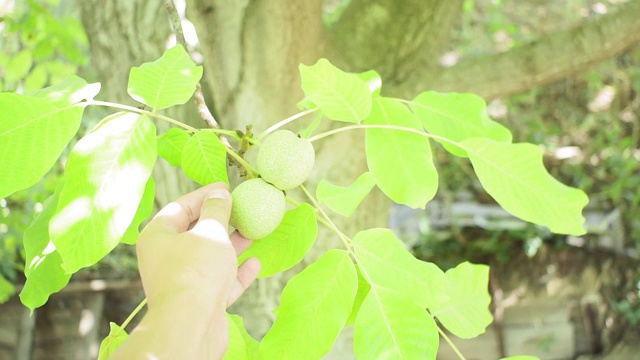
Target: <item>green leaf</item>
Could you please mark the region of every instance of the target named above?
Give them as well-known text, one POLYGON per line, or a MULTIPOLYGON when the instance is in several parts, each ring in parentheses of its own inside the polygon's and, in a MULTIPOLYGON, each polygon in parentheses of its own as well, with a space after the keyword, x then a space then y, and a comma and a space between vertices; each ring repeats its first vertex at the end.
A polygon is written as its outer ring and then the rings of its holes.
POLYGON ((83 108, 76 106, 56 107, 53 103, 39 98, 9 93, 0 93, 0 160, 0 169, 3 179, 0 183, 0 198, 4 198, 16 191, 30 187, 39 181, 52 167, 67 144, 79 129, 83 108))
POLYGON ((50 240, 48 225, 56 210, 58 204, 60 192, 60 187, 44 204, 43 210, 25 231, 23 241, 25 252, 25 270, 26 282, 20 294, 21 302, 32 311, 46 303, 50 295, 59 291, 66 286, 72 275, 65 273, 62 267, 62 259, 55 246, 50 240))
POLYGON ((188 139, 182 150, 181 165, 184 173, 190 178, 199 184, 204 185, 220 181, 229 183, 227 172, 225 147, 215 133, 206 131, 199 131, 188 139))
POLYGON ((320 114, 316 114, 316 115, 311 123, 304 129, 299 132, 298 135, 302 138, 309 139, 307 138, 313 137, 312 136, 314 132, 319 126, 322 122, 322 115, 320 114))
POLYGON ((356 295, 352 309, 346 324, 347 325, 354 323, 362 303, 368 294, 371 287, 363 276, 359 266, 356 266, 358 277, 358 287, 356 295))
POLYGON ((358 123, 364 120, 370 114, 372 98, 368 85, 357 75, 344 72, 333 65, 327 59, 319 59, 315 64, 310 66, 300 65, 301 85, 303 91, 309 100, 319 107, 324 115, 331 120, 358 123))
POLYGON ((329 352, 338 335, 344 326, 352 308, 357 288, 357 276, 355 267, 346 251, 334 249, 328 251, 317 261, 292 278, 285 287, 282 293, 282 299, 275 322, 263 339, 260 348, 260 354, 262 359, 318 359, 329 352))
POLYGON ((84 267, 94 264, 111 251, 119 242, 131 224, 138 208, 157 156, 155 127, 149 119, 132 113, 116 113, 102 120, 93 131, 80 140, 73 148, 68 159, 64 176, 65 184, 62 190, 56 214, 52 219, 49 228, 51 238, 63 259, 63 268, 70 274, 84 267))
POLYGON ((423 308, 418 305, 407 296, 389 289, 373 286, 362 304, 354 325, 354 351, 357 359, 436 359, 439 342, 438 330, 434 321, 423 308))
POLYGON ((132 98, 151 107, 156 111, 175 105, 186 103, 192 96, 203 73, 203 66, 196 66, 189 55, 181 45, 177 45, 165 51, 161 58, 153 62, 143 64, 139 67, 133 67, 130 72, 127 92, 132 98))
POLYGON ((528 143, 508 144, 480 138, 466 139, 462 143, 469 155, 470 160, 479 179, 485 190, 507 211, 523 220, 547 227, 554 233, 580 235, 585 233, 583 225, 585 221, 581 211, 587 204, 589 200, 586 194, 581 190, 564 185, 550 175, 546 170, 543 163, 541 150, 536 146, 528 143))
POLYGON ((517 356, 511 356, 504 358, 499 359, 501 360, 540 360, 540 358, 535 356, 519 355, 515 355, 517 356))
POLYGON ((33 58, 32 53, 29 49, 25 49, 20 51, 17 55, 10 60, 5 71, 5 78, 4 80, 8 83, 14 83, 25 77, 29 72, 33 63, 33 58))
POLYGON ((15 288, 11 282, 9 282, 0 272, 0 304, 7 302, 15 293, 15 288))
MULTIPOLYGON (((486 112, 486 103, 482 98, 474 94, 450 93, 440 93, 433 91, 420 93, 412 102, 411 107, 427 131, 432 134, 440 136, 458 142, 468 138, 479 137, 485 137, 500 142, 510 143, 513 138, 509 129, 489 118, 486 112)), ((436 139, 435 140, 441 143, 448 152, 460 157, 467 157, 466 151, 458 146, 446 141, 436 139)))
POLYGON ((489 308, 491 297, 488 291, 489 281, 489 267, 485 265, 478 265, 465 262, 445 272, 450 285, 449 290, 449 300, 432 303, 429 309, 432 315, 436 317, 445 328, 458 337, 465 339, 473 338, 483 333, 488 325, 492 322, 493 318, 489 308))
POLYGON ((375 180, 373 176, 370 172, 365 172, 356 179, 356 181, 347 187, 342 187, 332 184, 325 180, 321 180, 316 190, 316 195, 319 202, 326 205, 333 211, 346 217, 351 216, 356 209, 373 188, 375 185, 375 180))
MULTIPOLYGON (((393 129, 379 129, 371 128, 366 130, 365 141, 365 149, 368 166, 375 178, 378 186, 390 199, 397 203, 407 205, 413 208, 424 208, 427 202, 434 198, 438 185, 438 174, 433 162, 430 144, 426 137, 415 133, 393 129)), ((386 98, 376 98, 370 116, 366 119, 365 124, 372 125, 398 126, 423 132, 422 128, 415 116, 402 104, 395 100, 386 98)))
POLYGON ((136 244, 140 233, 140 227, 142 223, 152 215, 154 205, 155 191, 155 183, 153 177, 149 177, 141 200, 135 215, 130 226, 120 240, 121 243, 133 245, 136 244))
POLYGON ((46 85, 48 78, 48 74, 46 69, 43 65, 38 65, 33 69, 26 78, 24 84, 25 91, 29 93, 42 88, 46 85))
POLYGON ((273 233, 262 239, 254 241, 248 249, 240 255, 238 262, 241 263, 251 257, 255 257, 259 259, 262 265, 260 273, 257 277, 268 277, 292 267, 303 259, 312 246, 317 236, 318 231, 314 208, 308 204, 304 203, 294 209, 287 211, 281 223, 273 233))
POLYGON ((373 96, 379 96, 381 91, 382 82, 380 74, 373 70, 368 71, 360 73, 356 75, 365 82, 368 86, 370 91, 373 96))
POLYGON ((174 128, 170 128, 166 133, 158 137, 158 155, 163 158, 173 166, 180 168, 183 149, 185 145, 190 138, 190 134, 182 129, 174 128))
POLYGON ((128 335, 125 330, 116 324, 110 321, 110 330, 109 334, 102 342, 100 346, 98 360, 108 360, 111 354, 115 352, 122 343, 127 339, 128 335))
POLYGON ((71 75, 62 82, 55 85, 37 91, 31 94, 31 96, 37 97, 51 102, 60 107, 75 104, 80 102, 83 100, 91 100, 98 94, 101 88, 100 83, 95 83, 89 84, 83 79, 75 75, 71 75))
POLYGON ((56 50, 52 41, 48 38, 44 38, 36 43, 33 49, 33 55, 35 62, 39 62, 45 59, 53 54, 55 50, 56 50))
POLYGON ((249 335, 244 326, 242 318, 238 315, 226 313, 226 315, 229 328, 229 339, 228 348, 223 358, 225 360, 242 360, 257 359, 259 344, 251 335, 249 335))
POLYGON ((352 246, 355 252, 360 269, 367 274, 370 281, 376 285, 392 289, 406 295, 423 308, 427 308, 429 304, 441 302, 448 300, 446 293, 449 285, 444 273, 434 264, 421 261, 412 256, 390 229, 369 229, 357 233, 352 240, 352 246))

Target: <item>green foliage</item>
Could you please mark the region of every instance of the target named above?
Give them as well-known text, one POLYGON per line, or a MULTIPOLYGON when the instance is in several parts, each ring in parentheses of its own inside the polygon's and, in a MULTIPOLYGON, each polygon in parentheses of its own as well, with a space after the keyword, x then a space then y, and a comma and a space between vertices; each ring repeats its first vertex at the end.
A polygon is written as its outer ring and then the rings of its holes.
POLYGON ((12 283, 10 282, 6 279, 0 273, 0 303, 2 303, 8 301, 15 293, 15 289, 12 283))
POLYGON ((125 330, 116 324, 110 321, 110 331, 108 335, 102 342, 100 346, 99 355, 98 360, 108 360, 109 356, 129 337, 125 330))
POLYGON ((133 245, 135 244, 140 233, 139 229, 140 225, 152 215, 154 203, 155 191, 155 180, 150 176, 145 186, 143 194, 131 224, 126 231, 120 240, 121 243, 133 245))
POLYGON ((430 304, 429 308, 431 312, 442 324, 445 328, 458 337, 466 339, 473 338, 483 333, 493 319, 489 307, 491 298, 487 291, 486 285, 489 281, 489 268, 485 265, 476 265, 465 262, 445 272, 449 283, 446 301, 443 296, 436 302, 430 304))
POLYGON ((62 258, 51 241, 49 234, 49 223, 57 208, 60 194, 60 188, 45 202, 43 210, 35 219, 29 228, 25 230, 24 237, 25 256, 26 262, 24 272, 27 279, 20 295, 22 303, 33 311, 37 308, 45 304, 51 294, 61 290, 69 281, 71 274, 67 274, 62 267, 62 258))
POLYGON ((347 187, 342 187, 332 184, 324 179, 320 181, 316 190, 316 195, 319 202, 326 205, 333 211, 343 216, 348 217, 352 215, 360 204, 375 186, 375 180, 373 176, 370 172, 365 172, 356 179, 356 181, 347 187))
POLYGON ((191 97, 204 71, 201 66, 196 66, 184 48, 179 45, 166 51, 161 58, 153 62, 144 64, 139 67, 132 68, 129 76, 128 91, 129 95, 137 101, 149 106, 155 110, 159 110, 187 102, 191 97))
POLYGON ((394 202, 407 205, 414 208, 424 208, 428 202, 435 196, 438 185, 438 174, 433 162, 430 144, 428 138, 420 134, 422 129, 416 117, 411 113, 407 107, 395 100, 384 98, 376 98, 370 115, 364 122, 368 125, 380 125, 390 127, 385 129, 375 128, 366 128, 365 149, 368 167, 375 178, 377 186, 394 202), (415 132, 399 131, 391 127, 415 130, 415 132))
POLYGON ((182 153, 180 163, 185 174, 190 178, 198 183, 203 185, 219 181, 229 182, 227 174, 226 161, 226 154, 225 147, 215 133, 204 131, 199 131, 187 140, 182 149, 182 153))
POLYGON ((486 113, 486 102, 478 96, 473 94, 460 94, 456 93, 444 94, 430 91, 419 94, 411 103, 411 108, 429 133, 443 137, 447 142, 437 138, 433 139, 440 142, 447 151, 457 156, 466 157, 466 151, 450 141, 460 142, 465 139, 477 137, 487 138, 500 142, 510 143, 512 138, 511 132, 504 126, 490 119, 486 113))
POLYGON ((585 193, 577 189, 571 188, 554 179, 545 169, 542 160, 542 153, 535 145, 524 143, 517 144, 499 143, 485 138, 473 138, 462 141, 480 181, 485 189, 503 208, 521 219, 549 227, 551 231, 558 233, 580 235, 584 234, 582 210, 587 204, 589 200, 585 193))
POLYGON ((83 27, 78 19, 70 14, 63 14, 59 11, 53 11, 53 5, 34 0, 27 0, 21 9, 22 2, 17 2, 15 12, 8 14, 2 18, 3 27, 0 38, 0 46, 3 50, 0 56, 0 91, 14 91, 22 93, 30 93, 48 85, 55 85, 76 73, 80 67, 86 64, 88 57, 86 53, 88 44, 83 27))
POLYGON ((80 125, 83 108, 73 105, 59 107, 52 103, 43 99, 10 93, 0 93, 0 141, 0 156, 3 160, 0 164, 0 172, 5 175, 0 185, 0 199, 14 192, 31 186, 38 182, 51 168, 56 161, 67 144, 76 133, 80 125))
POLYGON ((390 229, 370 229, 357 233, 353 238, 352 244, 357 261, 366 273, 367 280, 370 284, 387 288, 394 290, 407 296, 423 308, 435 303, 446 302, 449 298, 446 293, 448 284, 444 273, 434 264, 421 261, 412 256, 403 246, 401 242, 390 229))
POLYGON ((351 311, 357 288, 357 276, 354 264, 346 251, 334 249, 328 251, 316 262, 306 268, 289 281, 282 292, 282 298, 275 322, 263 339, 260 346, 260 354, 262 359, 318 359, 327 354, 344 326, 351 311))
POLYGON ((259 345, 258 341, 249 335, 244 326, 243 320, 240 316, 232 314, 226 314, 229 330, 229 342, 228 349, 223 358, 225 360, 249 360, 256 359, 257 357, 259 345))
POLYGON ((303 259, 312 246, 317 236, 317 224, 313 207, 308 204, 303 204, 294 209, 287 211, 279 226, 268 236, 252 243, 250 247, 238 257, 239 264, 250 258, 255 257, 259 259, 262 265, 260 273, 257 277, 268 277, 288 269, 292 267, 303 259))
POLYGON ((65 271, 73 273, 84 267, 94 264, 110 252, 120 241, 131 224, 139 205, 156 159, 156 136, 154 124, 146 117, 124 112, 120 112, 103 119, 92 132, 87 135, 76 144, 70 153, 65 170, 64 183, 56 212, 49 225, 49 232, 52 241, 63 258, 62 266, 65 271))
POLYGON ((159 156, 166 160, 170 165, 180 168, 183 149, 190 138, 189 132, 176 128, 170 128, 166 133, 158 137, 157 151, 159 156))
POLYGON ((318 107, 327 118, 338 121, 357 123, 361 122, 370 114, 372 102, 368 85, 358 75, 346 73, 337 68, 325 59, 320 59, 317 63, 311 66, 300 65, 301 85, 306 96, 318 107))
POLYGON ((354 330, 354 351, 358 359, 435 359, 439 343, 437 326, 435 322, 422 307, 417 304, 408 296, 385 287, 373 285, 362 304, 355 321, 354 330))
MULTIPOLYGON (((262 261, 261 277, 270 276, 298 264, 310 250, 318 233, 317 222, 327 226, 342 242, 345 249, 332 249, 292 278, 284 289, 276 320, 258 348, 261 358, 320 358, 328 353, 339 332, 348 324, 354 323, 354 349, 358 359, 380 358, 435 358, 442 326, 459 337, 468 338, 482 334, 491 321, 487 266, 463 263, 445 273, 434 264, 415 259, 389 228, 358 231, 352 239, 339 230, 320 206, 320 202, 349 217, 375 185, 393 201, 421 209, 434 196, 438 186, 438 173, 434 165, 430 139, 436 139, 455 155, 468 156, 485 188, 510 212, 555 231, 583 234, 581 210, 587 202, 583 192, 560 184, 547 173, 533 144, 510 144, 510 133, 484 115, 484 103, 469 95, 422 94, 414 102, 379 97, 380 81, 377 73, 347 74, 322 59, 315 66, 300 66, 302 84, 308 101, 329 119, 354 123, 308 138, 311 143, 332 134, 354 130, 365 130, 365 149, 369 170, 346 189, 324 182, 317 188, 317 200, 303 184, 300 188, 310 203, 286 197, 296 207, 288 212, 274 233, 256 241, 237 259, 240 263, 253 256, 262 261), (444 119, 455 119, 459 131, 452 132, 443 126, 444 119)), ((16 175, 3 190, 7 195, 36 182, 56 159, 77 128, 82 109, 89 105, 106 105, 127 110, 107 116, 74 146, 65 167, 64 182, 26 233, 27 262, 25 269, 28 280, 21 298, 32 309, 44 303, 50 294, 64 286, 70 274, 96 263, 121 242, 134 243, 140 223, 150 216, 155 183, 150 174, 159 154, 200 184, 227 180, 227 154, 252 178, 259 174, 241 155, 261 138, 224 129, 194 129, 174 119, 152 112, 91 100, 98 88, 72 80, 61 88, 44 90, 36 97, 0 93, 9 109, 1 115, 23 139, 20 155, 28 154, 30 163, 44 162, 35 176, 16 175), (44 139, 46 131, 57 126, 65 131, 46 152, 35 150, 43 145, 26 139, 44 139), (188 130, 171 130, 158 138, 151 119, 164 120, 188 130), (240 142, 240 149, 225 146, 218 136, 222 135, 233 137, 240 142), (79 109, 65 117, 55 116, 61 109, 79 109), (46 119, 46 126, 28 127, 46 119), (61 100, 53 96, 60 92, 67 95, 61 100)), ((131 71, 129 94, 156 110, 185 102, 193 93, 201 72, 179 48, 172 48, 160 59, 131 71)), ((246 332, 240 318, 229 315, 230 347, 227 358, 255 358, 257 343, 246 332)), ((105 352, 113 350, 127 333, 115 326, 103 347, 105 352)), ((0 170, 20 164, 5 156, 0 164, 0 170)), ((295 119, 290 117, 274 127, 271 131, 295 119)))

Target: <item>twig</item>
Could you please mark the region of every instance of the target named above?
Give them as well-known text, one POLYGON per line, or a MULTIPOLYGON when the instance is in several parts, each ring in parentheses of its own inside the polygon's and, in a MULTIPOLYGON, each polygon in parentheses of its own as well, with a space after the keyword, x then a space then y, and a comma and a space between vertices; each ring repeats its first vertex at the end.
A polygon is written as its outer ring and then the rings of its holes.
MULTIPOLYGON (((185 39, 183 31, 180 17, 172 0, 166 0, 165 4, 177 42, 184 47, 186 51, 190 54, 190 52, 185 39)), ((205 100, 200 83, 197 83, 194 98, 200 116, 210 128, 219 128, 219 125, 207 106, 205 100)))

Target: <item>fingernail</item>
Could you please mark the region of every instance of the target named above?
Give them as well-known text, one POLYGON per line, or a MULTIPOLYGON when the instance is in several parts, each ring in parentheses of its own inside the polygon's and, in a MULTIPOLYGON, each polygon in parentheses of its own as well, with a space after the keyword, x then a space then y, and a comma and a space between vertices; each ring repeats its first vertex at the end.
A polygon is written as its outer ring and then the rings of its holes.
POLYGON ((226 189, 222 188, 216 188, 206 197, 209 199, 218 199, 227 200, 227 201, 231 200, 231 196, 230 192, 226 189))

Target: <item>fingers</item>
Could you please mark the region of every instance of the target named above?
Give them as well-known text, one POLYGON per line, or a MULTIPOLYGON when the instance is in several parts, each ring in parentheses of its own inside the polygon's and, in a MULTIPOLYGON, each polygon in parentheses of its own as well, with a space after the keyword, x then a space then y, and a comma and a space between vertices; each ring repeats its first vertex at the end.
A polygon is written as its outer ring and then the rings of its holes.
POLYGON ((236 252, 236 256, 241 254, 252 244, 252 240, 248 239, 244 237, 236 231, 230 235, 231 242, 236 252))
POLYGON ((192 222, 196 221, 200 215, 202 205, 206 198, 214 189, 225 188, 227 185, 223 183, 215 183, 196 190, 181 197, 162 208, 146 227, 145 230, 150 231, 158 230, 167 231, 178 233, 186 231, 192 222))
POLYGON ((211 240, 224 240, 229 241, 227 231, 231 209, 231 195, 226 184, 222 184, 214 187, 203 202, 201 208, 199 215, 199 219, 190 232, 211 240))
POLYGON ((245 291, 255 280, 260 272, 261 268, 261 262, 256 258, 249 258, 238 268, 237 275, 237 283, 230 295, 229 295, 227 307, 233 304, 245 291))

